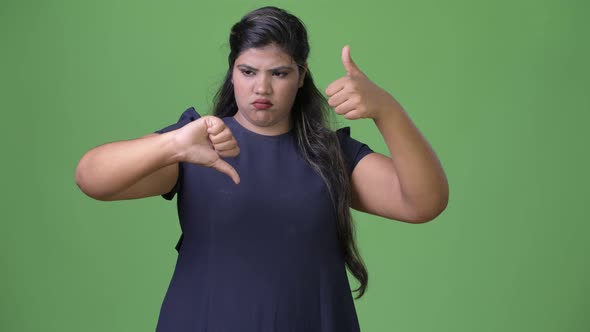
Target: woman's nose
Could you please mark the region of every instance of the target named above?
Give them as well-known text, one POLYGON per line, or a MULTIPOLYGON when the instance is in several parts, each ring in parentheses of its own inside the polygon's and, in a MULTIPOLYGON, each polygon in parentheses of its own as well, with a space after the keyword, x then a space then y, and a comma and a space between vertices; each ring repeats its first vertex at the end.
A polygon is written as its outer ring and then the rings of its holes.
POLYGON ((270 94, 272 93, 272 89, 271 78, 266 75, 259 75, 258 79, 256 83, 256 93, 259 94, 265 95, 270 94))

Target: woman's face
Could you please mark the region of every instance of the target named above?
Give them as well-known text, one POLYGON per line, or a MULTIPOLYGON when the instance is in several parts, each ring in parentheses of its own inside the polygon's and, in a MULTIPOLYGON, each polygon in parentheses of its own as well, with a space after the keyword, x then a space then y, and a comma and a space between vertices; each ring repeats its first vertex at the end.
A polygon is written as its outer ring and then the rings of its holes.
POLYGON ((287 132, 291 127, 290 112, 298 90, 303 84, 303 76, 294 60, 278 46, 272 44, 261 48, 252 48, 244 50, 237 58, 234 64, 232 75, 232 80, 238 111, 235 116, 236 120, 245 128, 263 135, 277 135, 287 132))

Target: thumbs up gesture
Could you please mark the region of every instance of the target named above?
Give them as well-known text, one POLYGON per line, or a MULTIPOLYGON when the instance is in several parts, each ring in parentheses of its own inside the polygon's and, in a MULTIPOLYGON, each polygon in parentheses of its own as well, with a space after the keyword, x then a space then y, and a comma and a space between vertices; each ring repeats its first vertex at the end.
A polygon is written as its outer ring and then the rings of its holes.
POLYGON ((347 75, 340 78, 331 83, 325 90, 328 97, 328 104, 335 109, 336 113, 342 115, 347 119, 374 118, 378 117, 380 113, 386 110, 392 105, 396 103, 392 96, 374 83, 359 69, 350 56, 350 46, 345 46, 342 50, 342 62, 347 75))

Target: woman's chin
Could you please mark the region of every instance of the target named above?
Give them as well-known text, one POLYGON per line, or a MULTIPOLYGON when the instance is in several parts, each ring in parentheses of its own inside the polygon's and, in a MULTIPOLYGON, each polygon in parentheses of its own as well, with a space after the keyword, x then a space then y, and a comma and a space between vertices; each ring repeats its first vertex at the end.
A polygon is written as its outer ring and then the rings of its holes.
POLYGON ((271 110, 255 110, 249 111, 246 115, 240 114, 241 120, 247 121, 249 125, 258 128, 263 131, 271 134, 276 133, 283 133, 288 131, 290 127, 289 117, 283 117, 279 116, 275 111, 271 110))

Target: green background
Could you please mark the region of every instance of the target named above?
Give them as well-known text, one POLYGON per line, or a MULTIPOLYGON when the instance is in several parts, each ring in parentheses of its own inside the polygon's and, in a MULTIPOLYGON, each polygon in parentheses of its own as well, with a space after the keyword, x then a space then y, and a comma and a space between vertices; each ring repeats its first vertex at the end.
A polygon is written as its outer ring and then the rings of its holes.
MULTIPOLYGON (((85 151, 104 142, 138 137, 175 122, 182 111, 193 104, 201 113, 210 111, 211 98, 226 71, 228 30, 244 13, 267 3, 282 6, 300 17, 308 27, 312 49, 309 65, 321 89, 345 73, 339 58, 342 45, 350 44, 352 57, 366 74, 396 97, 434 147, 448 175, 451 192, 449 208, 435 220, 418 226, 357 213, 359 245, 371 276, 367 295, 356 303, 362 331, 590 331, 590 224, 585 209, 589 195, 588 125, 590 118, 590 5, 583 1, 382 1, 114 1, 0 1, 0 102, 2 130, 2 214, 0 228, 0 331, 154 331, 161 303, 174 268, 179 230, 174 203, 159 198, 109 203, 95 201, 81 194, 73 180, 75 165, 85 151)), ((352 135, 380 152, 388 152, 371 120, 343 121, 339 124, 352 126, 352 135)))

